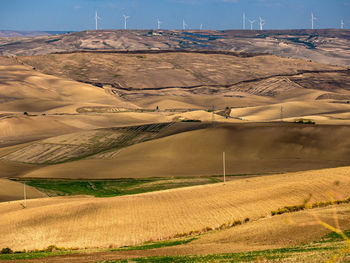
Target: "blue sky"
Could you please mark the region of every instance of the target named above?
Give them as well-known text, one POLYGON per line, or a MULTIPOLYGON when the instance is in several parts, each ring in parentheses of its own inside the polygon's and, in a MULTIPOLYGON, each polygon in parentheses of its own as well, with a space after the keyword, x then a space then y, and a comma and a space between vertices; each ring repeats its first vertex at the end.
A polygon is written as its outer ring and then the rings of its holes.
MULTIPOLYGON (((263 29, 284 29, 311 28, 311 11, 318 19, 315 23, 315 28, 339 28, 341 18, 345 23, 345 28, 350 28, 350 0, 0 0, 0 30, 53 30, 76 31, 91 29, 95 28, 94 15, 96 9, 102 19, 100 23, 101 29, 118 29, 123 28, 123 12, 131 17, 128 23, 128 29, 147 29, 156 28, 157 18, 163 21, 162 28, 167 29, 180 29, 182 25, 183 18, 191 29, 197 29, 202 23, 204 29, 242 29, 242 15, 245 11, 247 19, 257 20, 259 15, 267 21, 263 29)), ((257 22, 254 27, 257 28, 257 22)))

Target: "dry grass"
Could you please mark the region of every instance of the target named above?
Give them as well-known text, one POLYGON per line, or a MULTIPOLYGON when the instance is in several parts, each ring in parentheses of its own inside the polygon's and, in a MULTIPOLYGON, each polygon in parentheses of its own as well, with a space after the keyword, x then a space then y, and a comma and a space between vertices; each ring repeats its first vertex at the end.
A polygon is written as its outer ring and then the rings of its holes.
POLYGON ((226 184, 218 184, 157 192, 132 196, 126 196, 107 199, 85 198, 55 198, 35 200, 29 200, 27 209, 21 209, 20 202, 4 203, 0 204, 0 232, 2 236, 0 247, 8 246, 14 249, 20 249, 43 248, 53 244, 64 247, 101 247, 131 245, 142 243, 149 240, 158 240, 172 237, 177 234, 210 227, 214 228, 238 219, 242 220, 247 217, 252 220, 268 215, 271 211, 283 206, 302 203, 312 193, 312 201, 324 201, 329 199, 332 193, 336 193, 336 198, 350 196, 350 167, 338 168, 252 178, 233 181, 226 184))

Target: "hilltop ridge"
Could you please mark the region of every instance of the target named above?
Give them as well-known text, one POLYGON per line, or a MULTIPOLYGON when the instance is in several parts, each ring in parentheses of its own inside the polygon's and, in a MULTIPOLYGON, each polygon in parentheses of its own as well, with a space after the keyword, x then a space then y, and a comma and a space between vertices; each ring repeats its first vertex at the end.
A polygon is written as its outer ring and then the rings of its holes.
POLYGON ((319 30, 265 30, 261 31, 251 30, 228 30, 224 31, 210 30, 190 30, 186 31, 176 30, 92 30, 55 35, 49 35, 30 37, 20 37, 0 38, 0 54, 8 56, 24 56, 48 54, 58 52, 90 50, 165 50, 215 50, 254 53, 265 53, 288 57, 308 59, 316 62, 350 67, 350 53, 348 49, 350 45, 350 30, 326 29, 319 30))

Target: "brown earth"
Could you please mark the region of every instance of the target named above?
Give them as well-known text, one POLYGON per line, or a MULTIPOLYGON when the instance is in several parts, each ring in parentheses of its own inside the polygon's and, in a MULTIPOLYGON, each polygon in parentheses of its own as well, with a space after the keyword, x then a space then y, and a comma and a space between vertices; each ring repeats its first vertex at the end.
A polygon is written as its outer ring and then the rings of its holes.
MULTIPOLYGON (((214 128, 201 129, 177 134, 137 144, 121 149, 111 150, 103 154, 99 154, 88 159, 76 161, 44 167, 25 174, 24 177, 58 178, 129 178, 187 176, 209 176, 222 174, 222 153, 226 151, 226 174, 257 174, 296 171, 350 165, 349 136, 350 130, 349 126, 316 125, 284 124, 277 123, 273 124, 260 124, 226 124, 218 125, 214 128)), ((2 160, 40 156, 39 148, 30 145, 4 157, 2 160)))
MULTIPOLYGON (((0 196, 0 202, 6 202, 16 200, 21 200, 22 198, 22 202, 23 204, 24 194, 24 187, 22 183, 20 183, 0 178, 0 189, 1 187, 0 196)), ((42 198, 47 197, 47 195, 30 186, 25 186, 26 190, 26 199, 42 198)))
POLYGON ((0 54, 5 55, 32 55, 45 54, 57 52, 84 50, 117 50, 121 51, 126 50, 130 51, 137 50, 203 50, 234 51, 254 53, 268 53, 282 56, 306 59, 323 63, 350 66, 349 60, 350 56, 348 49, 350 36, 349 30, 329 29, 321 29, 319 30, 266 30, 262 31, 238 30, 216 31, 205 30, 201 31, 195 30, 190 31, 168 30, 155 31, 149 30, 105 30, 76 32, 68 34, 49 36, 28 37, 0 38, 0 54))

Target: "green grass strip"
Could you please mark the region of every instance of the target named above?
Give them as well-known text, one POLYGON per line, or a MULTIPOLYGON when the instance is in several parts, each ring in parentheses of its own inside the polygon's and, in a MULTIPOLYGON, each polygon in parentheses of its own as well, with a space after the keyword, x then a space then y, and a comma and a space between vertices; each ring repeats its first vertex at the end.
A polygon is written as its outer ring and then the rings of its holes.
POLYGON ((114 251, 133 250, 144 250, 158 248, 173 246, 176 246, 190 243, 191 242, 194 240, 199 239, 197 238, 193 238, 184 240, 166 241, 162 241, 158 242, 146 243, 142 245, 138 246, 130 246, 122 247, 118 249, 112 249, 109 251, 114 251))

